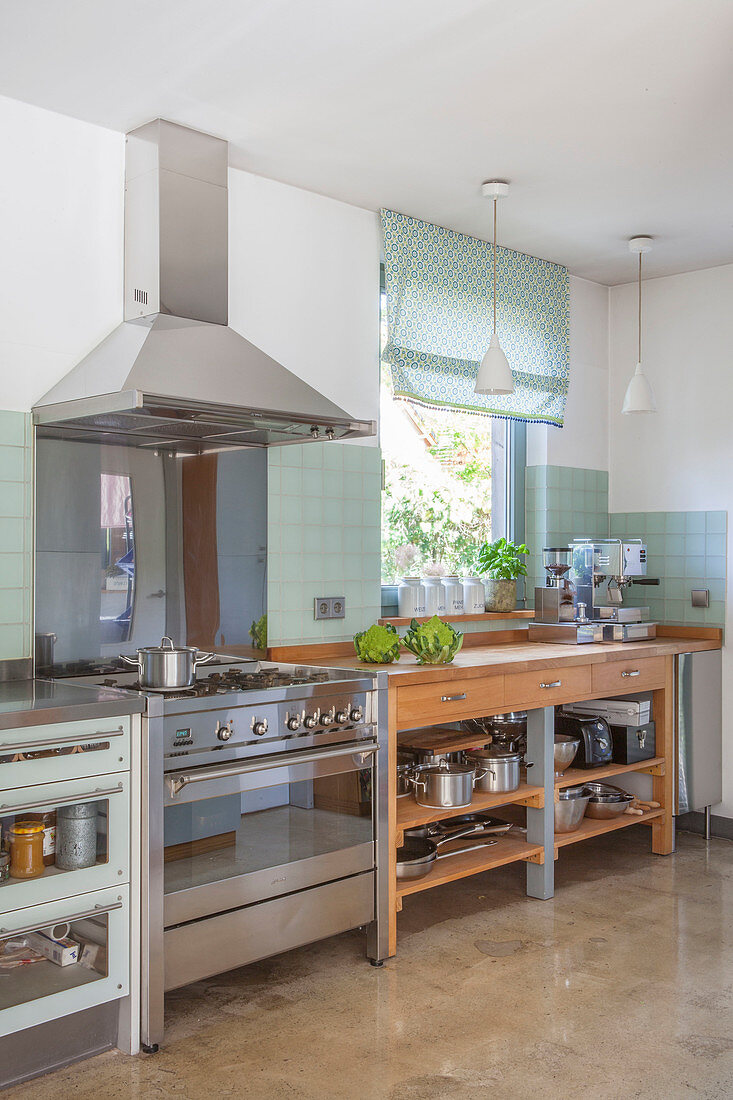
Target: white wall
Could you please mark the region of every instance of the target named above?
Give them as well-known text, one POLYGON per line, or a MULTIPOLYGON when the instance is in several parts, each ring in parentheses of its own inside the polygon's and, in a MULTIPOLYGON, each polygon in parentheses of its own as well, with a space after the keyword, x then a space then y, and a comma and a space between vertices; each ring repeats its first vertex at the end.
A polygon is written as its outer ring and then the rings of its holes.
POLYGON ((122 300, 124 145, 123 135, 0 96, 0 146, 3 150, 0 190, 0 346, 1 408, 25 411, 121 320, 122 300))
POLYGON ((608 429, 607 408, 608 386, 608 288, 570 275, 570 382, 563 428, 540 425, 529 425, 527 435, 527 465, 555 465, 593 469, 608 469, 608 429))
POLYGON ((230 168, 230 325, 355 417, 377 420, 379 407, 379 366, 378 362, 380 230, 376 213, 230 168))
MULTIPOLYGON (((620 413, 625 389, 637 361, 637 293, 635 283, 614 287, 610 293, 610 511, 733 510, 733 433, 730 422, 733 405, 733 265, 718 267, 644 282, 643 363, 656 395, 659 412, 657 416, 624 416, 620 413)), ((733 655, 729 646, 723 649, 724 783, 723 804, 714 811, 733 818, 733 655)), ((726 637, 733 627, 733 546, 728 536, 726 637)))

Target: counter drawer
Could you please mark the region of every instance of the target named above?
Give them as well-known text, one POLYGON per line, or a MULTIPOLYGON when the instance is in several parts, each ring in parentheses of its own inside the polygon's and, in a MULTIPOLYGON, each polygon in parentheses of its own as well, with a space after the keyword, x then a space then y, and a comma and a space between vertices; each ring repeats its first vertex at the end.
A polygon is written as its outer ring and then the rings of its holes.
POLYGON ((665 681, 665 657, 634 659, 592 665, 592 689, 600 697, 611 695, 626 694, 639 691, 663 688, 665 681))
POLYGON ((69 939, 83 939, 102 948, 95 961, 97 969, 74 961, 64 966, 45 960, 3 971, 4 976, 0 985, 0 1037, 126 996, 129 991, 130 916, 128 886, 123 886, 0 914, 0 940, 22 939, 25 935, 61 924, 70 924, 69 939))
POLYGON ((397 688, 397 718, 398 728, 413 728, 417 726, 500 712, 504 706, 504 675, 494 675, 482 677, 444 680, 431 683, 401 686, 397 688))
POLYGON ((571 702, 580 697, 587 695, 591 690, 591 668, 587 665, 551 668, 542 671, 510 674, 505 677, 505 706, 507 711, 514 709, 528 709, 571 702))
POLYGON ((36 726, 0 731, 0 790, 68 778, 78 778, 128 770, 130 766, 130 717, 124 716, 104 719, 36 726))
POLYGON ((14 821, 22 821, 32 814, 57 810, 63 806, 94 803, 96 808, 95 822, 97 837, 96 862, 89 867, 67 870, 54 865, 47 866, 39 877, 27 879, 9 878, 0 884, 0 924, 4 912, 41 904, 130 881, 130 781, 129 772, 93 778, 81 779, 10 790, 0 792, 0 821, 4 834, 14 821))

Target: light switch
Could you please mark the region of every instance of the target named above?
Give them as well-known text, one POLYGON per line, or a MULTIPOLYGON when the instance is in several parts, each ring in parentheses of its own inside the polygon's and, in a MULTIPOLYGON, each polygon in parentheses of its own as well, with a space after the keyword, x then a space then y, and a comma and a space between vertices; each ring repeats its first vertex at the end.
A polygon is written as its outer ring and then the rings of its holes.
POLYGON ((697 608, 707 608, 710 604, 708 588, 701 590, 691 590, 691 606, 697 608))

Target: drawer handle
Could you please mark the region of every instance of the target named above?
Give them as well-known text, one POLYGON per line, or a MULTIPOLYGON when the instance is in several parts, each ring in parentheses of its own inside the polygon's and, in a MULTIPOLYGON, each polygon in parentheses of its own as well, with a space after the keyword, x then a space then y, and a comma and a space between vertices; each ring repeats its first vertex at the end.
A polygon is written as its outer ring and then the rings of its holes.
POLYGON ((4 743, 0 744, 0 751, 21 752, 27 750, 39 748, 52 748, 58 745, 73 745, 99 742, 122 736, 125 732, 124 727, 120 725, 117 729, 109 731, 100 731, 87 735, 76 735, 31 741, 4 743))
POLYGON ((542 689, 549 689, 556 688, 562 686, 562 680, 556 680, 558 681, 540 683, 539 686, 542 689))
POLYGON ((116 787, 108 789, 96 789, 91 792, 81 792, 75 795, 59 796, 53 798, 37 801, 33 801, 22 804, 0 804, 0 813, 16 813, 43 808, 69 804, 75 804, 89 800, 99 800, 122 792, 124 788, 120 782, 116 787))
MULTIPOLYGON (((105 905, 96 905, 91 909, 72 915, 63 917, 63 923, 71 923, 75 921, 102 915, 123 908, 123 901, 118 901, 105 905)), ((41 930, 53 926, 36 923, 13 929, 8 929, 4 927, 0 927, 0 935, 7 936, 18 936, 41 930)), ((56 923, 61 923, 60 919, 53 922, 56 923)))
POLYGON ((637 670, 623 671, 621 673, 621 678, 629 678, 638 677, 640 674, 640 670, 636 669, 637 670))
POLYGON ((464 692, 462 693, 448 696, 448 695, 441 696, 441 702, 445 703, 446 702, 460 701, 466 699, 466 693, 464 692))

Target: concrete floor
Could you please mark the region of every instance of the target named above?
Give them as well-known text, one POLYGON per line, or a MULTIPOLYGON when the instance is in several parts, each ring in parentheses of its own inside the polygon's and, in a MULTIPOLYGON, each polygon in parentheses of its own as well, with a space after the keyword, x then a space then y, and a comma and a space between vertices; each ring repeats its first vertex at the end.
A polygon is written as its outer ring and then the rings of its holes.
POLYGON ((399 925, 399 956, 377 971, 363 960, 361 935, 350 933, 178 991, 167 998, 167 1042, 159 1054, 131 1059, 113 1051, 6 1092, 7 1100, 197 1098, 413 1100, 509 1100, 516 1097, 652 1100, 683 1097, 730 1098, 733 1086, 733 844, 680 833, 677 856, 651 857, 647 830, 638 827, 563 850, 557 865, 557 897, 544 903, 523 897, 523 867, 504 868, 408 898, 399 925))

